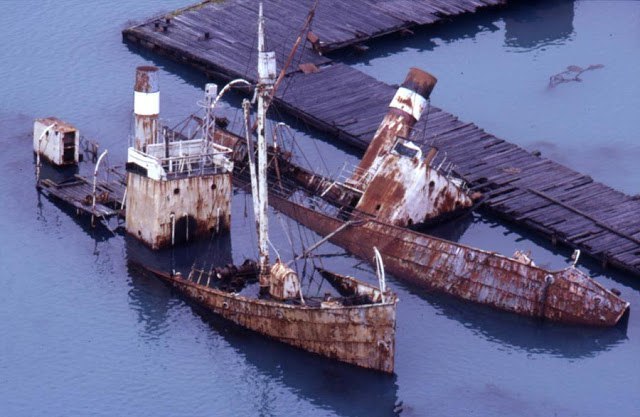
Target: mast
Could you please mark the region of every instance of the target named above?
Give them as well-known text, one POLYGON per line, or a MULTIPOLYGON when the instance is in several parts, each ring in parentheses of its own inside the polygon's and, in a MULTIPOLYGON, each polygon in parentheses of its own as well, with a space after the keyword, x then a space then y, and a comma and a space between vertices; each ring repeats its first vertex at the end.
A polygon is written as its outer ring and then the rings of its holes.
POLYGON ((265 131, 266 111, 271 93, 275 82, 276 72, 275 52, 265 52, 264 20, 262 2, 259 3, 258 38, 258 73, 257 96, 258 105, 257 114, 258 157, 257 182, 258 197, 254 199, 254 203, 258 205, 257 213, 258 241, 260 256, 260 283, 261 291, 268 292, 270 271, 269 262, 268 227, 267 211, 268 207, 267 192, 267 157, 265 131))

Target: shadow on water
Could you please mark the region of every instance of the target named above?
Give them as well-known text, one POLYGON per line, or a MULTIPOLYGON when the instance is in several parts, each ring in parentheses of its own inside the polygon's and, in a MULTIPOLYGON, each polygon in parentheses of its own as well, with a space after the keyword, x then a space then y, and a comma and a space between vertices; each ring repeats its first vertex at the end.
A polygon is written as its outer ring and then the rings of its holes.
POLYGON ((386 375, 337 362, 297 349, 254 333, 217 316, 196 303, 183 299, 163 282, 142 272, 135 266, 134 261, 166 270, 173 264, 179 269, 184 270, 190 267, 194 259, 207 259, 217 265, 223 265, 230 262, 231 247, 229 238, 224 236, 209 243, 202 242, 174 250, 152 252, 133 238, 125 237, 128 275, 131 279, 130 304, 138 313, 148 338, 157 338, 166 330, 170 309, 184 302, 190 305, 213 331, 221 335, 228 344, 251 365, 270 379, 281 381, 292 390, 320 407, 328 408, 340 415, 351 416, 383 416, 394 415, 397 399, 396 375, 386 375))
POLYGON ((536 0, 526 0, 517 2, 510 2, 503 6, 484 8, 472 14, 465 14, 441 21, 437 23, 412 29, 415 34, 408 36, 397 34, 391 34, 369 42, 370 49, 364 54, 348 49, 340 50, 329 54, 333 58, 350 65, 361 64, 369 64, 372 59, 391 56, 406 49, 412 49, 418 51, 430 51, 437 47, 440 42, 450 43, 465 39, 471 39, 483 32, 495 32, 501 29, 496 23, 503 19, 505 26, 505 45, 526 50, 534 49, 568 39, 573 34, 574 5, 575 0, 566 0, 541 2, 536 0))
POLYGON ((463 215, 439 224, 423 228, 416 229, 418 232, 455 242, 459 242, 462 237, 469 227, 474 221, 473 213, 470 212, 463 215))
POLYGON ((207 239, 203 239, 192 242, 186 245, 182 245, 170 248, 154 251, 135 238, 129 235, 124 236, 125 242, 126 254, 127 260, 161 270, 172 270, 188 273, 193 265, 200 267, 205 264, 207 267, 214 266, 223 266, 233 262, 232 253, 231 237, 230 233, 224 233, 207 239))
POLYGON ((528 50, 537 49, 547 45, 556 44, 569 38, 574 32, 573 24, 574 16, 574 0, 564 0, 552 2, 542 2, 530 0, 522 2, 516 2, 509 9, 509 13, 503 16, 505 24, 505 45, 528 50))
POLYGON ((614 348, 627 340, 627 322, 624 318, 617 326, 609 328, 563 325, 503 312, 486 306, 462 301, 445 295, 430 293, 417 289, 410 289, 436 308, 440 314, 458 322, 478 335, 500 346, 507 345, 517 350, 533 354, 545 354, 563 358, 574 359, 594 357, 600 353, 614 348))
POLYGON ((176 270, 188 275, 193 264, 198 267, 214 265, 221 266, 232 262, 231 241, 230 234, 226 233, 219 236, 193 242, 189 244, 157 251, 153 251, 135 238, 129 235, 124 235, 124 240, 128 274, 131 279, 131 287, 129 294, 131 307, 138 313, 139 321, 145 325, 146 336, 153 338, 162 334, 166 324, 168 312, 175 303, 170 295, 170 289, 159 280, 140 274, 134 265, 141 264, 160 270, 167 271, 176 270))

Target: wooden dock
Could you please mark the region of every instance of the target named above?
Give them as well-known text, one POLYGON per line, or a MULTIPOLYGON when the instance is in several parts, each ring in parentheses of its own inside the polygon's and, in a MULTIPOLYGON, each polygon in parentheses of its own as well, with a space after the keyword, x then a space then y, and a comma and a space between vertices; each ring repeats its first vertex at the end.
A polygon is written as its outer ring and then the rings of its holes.
MULTIPOLYGON (((485 208, 505 219, 525 226, 547 236, 553 241, 579 249, 604 263, 640 276, 640 199, 623 194, 555 162, 532 154, 438 108, 431 107, 428 116, 422 118, 418 126, 418 140, 425 145, 435 145, 455 166, 455 171, 486 196, 485 208)), ((308 42, 297 55, 276 97, 277 105, 316 128, 333 134, 337 139, 365 149, 382 119, 396 89, 344 64, 337 63, 317 54, 308 42)), ((226 81, 240 77, 255 81, 255 23, 257 16, 255 3, 241 0, 229 0, 222 2, 204 3, 125 29, 123 36, 129 41, 195 67, 209 75, 226 81)), ((374 1, 361 1, 363 8, 351 4, 346 11, 343 1, 321 1, 311 29, 321 42, 315 49, 331 50, 420 24, 428 24, 445 17, 472 11, 481 6, 499 4, 503 1, 457 0, 374 1), (436 10, 430 14, 421 12, 424 8, 436 10)), ((281 69, 312 1, 290 2, 285 3, 273 0, 265 2, 269 45, 274 45, 281 69), (275 21, 277 16, 288 16, 284 19, 275 21)))

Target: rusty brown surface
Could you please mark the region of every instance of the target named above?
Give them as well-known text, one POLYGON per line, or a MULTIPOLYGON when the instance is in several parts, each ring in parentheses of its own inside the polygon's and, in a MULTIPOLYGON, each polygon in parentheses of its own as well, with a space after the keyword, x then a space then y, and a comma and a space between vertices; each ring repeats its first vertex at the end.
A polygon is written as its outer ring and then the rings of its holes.
POLYGON ((77 130, 75 126, 60 119, 56 117, 51 116, 49 117, 36 119, 36 122, 39 122, 46 126, 54 124, 57 125, 53 129, 54 131, 58 131, 62 133, 74 132, 77 130))
MULTIPOLYGON (((330 358, 362 367, 389 373, 394 371, 396 305, 397 299, 392 293, 388 292, 384 303, 348 306, 337 303, 328 303, 318 307, 278 302, 270 299, 257 299, 226 292, 192 282, 179 275, 174 276, 147 268, 147 270, 170 284, 182 294, 192 300, 206 307, 211 311, 241 326, 293 346, 330 358)), ((347 281, 352 278, 341 277, 347 281)))
MULTIPOLYGON (((385 264, 385 269, 399 279, 408 281, 420 286, 468 300, 526 316, 543 318, 562 323, 598 326, 614 326, 628 309, 629 304, 577 269, 571 267, 558 271, 549 271, 494 253, 443 240, 403 228, 396 227, 373 220, 364 220, 337 233, 330 241, 344 248, 349 252, 370 262, 370 254, 374 246, 380 250, 385 264)), ((325 236, 334 231, 344 223, 340 220, 317 212, 274 195, 269 200, 276 209, 320 234, 325 236)))
POLYGON ((380 166, 367 186, 361 198, 356 206, 357 210, 375 217, 380 221, 402 227, 431 223, 444 216, 449 216, 469 209, 473 206, 473 201, 466 191, 452 181, 443 174, 430 166, 423 160, 416 158, 410 158, 392 153, 383 158, 380 166))
POLYGON ((158 115, 142 115, 134 114, 134 120, 135 144, 135 148, 142 151, 146 151, 146 145, 150 144, 154 144, 158 142, 158 115))
POLYGON ((278 259, 271 267, 269 283, 269 294, 274 298, 278 300, 296 299, 300 299, 301 288, 300 287, 300 282, 297 275, 293 270, 278 259))
POLYGON ((427 72, 413 66, 410 70, 401 86, 413 91, 428 99, 437 82, 437 78, 427 72))
MULTIPOLYGON (((353 176, 353 182, 360 182, 364 179, 362 175, 370 170, 377 158, 386 154, 391 150, 395 143, 397 137, 409 138, 411 131, 417 120, 410 114, 395 108, 389 108, 388 112, 376 132, 361 161, 358 168, 358 172, 353 176)), ((402 86, 428 99, 437 81, 435 77, 417 68, 411 68, 402 86)), ((408 107, 412 107, 412 103, 408 103, 408 107)))
POLYGON ((134 87, 134 91, 140 92, 147 93, 158 91, 158 86, 157 82, 158 74, 158 68, 154 66, 140 66, 136 68, 136 75, 134 87))
POLYGON ((173 212, 176 225, 176 242, 187 241, 209 237, 213 234, 228 231, 230 227, 231 196, 231 173, 192 176, 164 181, 157 181, 135 173, 129 173, 127 182, 126 221, 127 232, 155 250, 171 245, 172 233, 172 223, 171 216, 173 212))

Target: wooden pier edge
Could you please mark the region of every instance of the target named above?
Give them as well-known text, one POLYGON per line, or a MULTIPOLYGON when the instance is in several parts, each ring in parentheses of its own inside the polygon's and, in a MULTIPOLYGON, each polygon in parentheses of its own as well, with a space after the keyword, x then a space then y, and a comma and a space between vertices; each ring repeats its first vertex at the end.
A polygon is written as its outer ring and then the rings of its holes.
MULTIPOLYGON (((626 195, 577 172, 489 134, 471 123, 464 123, 454 116, 434 106, 416 129, 423 129, 422 146, 435 145, 455 166, 454 170, 474 188, 487 194, 484 209, 502 219, 524 227, 559 243, 578 249, 599 261, 604 266, 610 266, 640 276, 640 223, 634 213, 640 212, 640 198, 626 195)), ((308 48, 299 55, 297 62, 311 62, 318 66, 318 72, 306 74, 296 68, 290 70, 274 103, 290 115, 359 149, 366 149, 394 93, 394 88, 348 66, 320 57, 308 48)), ((123 31, 123 40, 136 44, 177 61, 188 64, 210 77, 226 81, 240 77, 256 80, 248 66, 225 60, 232 51, 251 53, 248 39, 234 25, 246 25, 248 11, 242 7, 242 0, 227 0, 216 4, 203 3, 196 8, 185 8, 189 14, 171 13, 171 23, 166 31, 155 27, 157 17, 123 31), (226 35, 213 39, 204 50, 193 33, 208 32, 226 35), (238 36, 239 49, 224 49, 226 43, 238 36), (240 14, 230 21, 230 11, 240 14)), ((301 5, 289 19, 301 22, 304 18, 301 5)), ((443 1, 424 0, 417 2, 424 5, 447 3, 443 1)), ((321 22, 315 21, 314 32, 322 33, 321 22)), ((354 36, 350 41, 357 43, 363 40, 354 36)), ((482 2, 500 5, 504 1, 482 2)), ((457 14, 441 14, 440 18, 457 14)))

